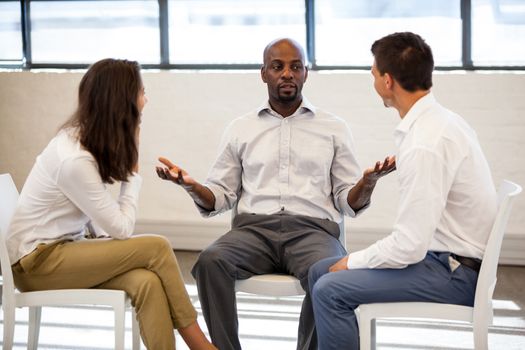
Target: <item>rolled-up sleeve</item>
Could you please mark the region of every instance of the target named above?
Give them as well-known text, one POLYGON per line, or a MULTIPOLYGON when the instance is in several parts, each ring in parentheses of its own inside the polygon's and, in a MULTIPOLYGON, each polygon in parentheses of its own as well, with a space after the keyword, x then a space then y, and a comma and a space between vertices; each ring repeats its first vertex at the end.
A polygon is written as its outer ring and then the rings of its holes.
POLYGON ((236 203, 241 186, 241 178, 242 168, 240 159, 236 151, 236 145, 235 138, 231 136, 231 124, 224 133, 216 160, 211 169, 204 184, 215 196, 215 203, 214 210, 210 211, 197 205, 200 214, 204 217, 211 217, 231 209, 236 203))
POLYGON ((335 145, 335 152, 332 164, 331 173, 332 191, 336 208, 342 213, 351 217, 355 217, 366 209, 368 205, 356 211, 348 205, 348 193, 358 181, 362 172, 355 156, 355 152, 353 138, 350 128, 345 124, 344 133, 341 137, 336 136, 334 141, 335 145))

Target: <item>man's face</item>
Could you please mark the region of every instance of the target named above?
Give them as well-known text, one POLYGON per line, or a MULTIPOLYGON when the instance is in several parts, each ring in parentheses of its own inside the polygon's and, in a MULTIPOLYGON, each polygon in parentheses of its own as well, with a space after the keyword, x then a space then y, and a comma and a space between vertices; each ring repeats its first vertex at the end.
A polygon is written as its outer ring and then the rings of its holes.
POLYGON ((302 99, 301 91, 304 83, 307 77, 307 69, 304 64, 304 58, 300 50, 289 42, 284 41, 276 44, 268 50, 261 73, 263 81, 267 84, 270 100, 277 101, 281 103, 288 103, 297 101, 302 99))

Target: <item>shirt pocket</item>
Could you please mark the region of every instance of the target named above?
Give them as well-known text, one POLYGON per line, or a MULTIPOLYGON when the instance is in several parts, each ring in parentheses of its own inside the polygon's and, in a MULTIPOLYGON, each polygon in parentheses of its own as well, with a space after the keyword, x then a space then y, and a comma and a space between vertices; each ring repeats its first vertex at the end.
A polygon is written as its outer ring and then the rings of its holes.
POLYGON ((334 155, 334 146, 331 138, 301 138, 292 149, 291 156, 291 164, 293 164, 298 174, 306 176, 322 177, 326 179, 330 178, 331 167, 334 155))

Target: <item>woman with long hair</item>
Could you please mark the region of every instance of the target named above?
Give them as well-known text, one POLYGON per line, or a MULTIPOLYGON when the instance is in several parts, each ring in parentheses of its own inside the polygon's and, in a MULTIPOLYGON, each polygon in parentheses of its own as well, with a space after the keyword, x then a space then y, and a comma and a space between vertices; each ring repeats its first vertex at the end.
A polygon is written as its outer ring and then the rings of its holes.
POLYGON ((124 290, 129 295, 136 310, 142 338, 147 348, 156 350, 175 349, 174 327, 191 349, 215 349, 202 332, 196 320, 197 315, 186 291, 176 258, 168 241, 163 236, 147 235, 132 236, 135 222, 138 197, 142 179, 138 173, 138 148, 142 110, 147 102, 138 62, 124 60, 105 59, 94 63, 80 81, 77 110, 37 158, 24 186, 6 239, 16 286, 21 291, 74 288, 99 288, 124 290), (106 185, 120 182, 120 193, 116 200, 106 185))

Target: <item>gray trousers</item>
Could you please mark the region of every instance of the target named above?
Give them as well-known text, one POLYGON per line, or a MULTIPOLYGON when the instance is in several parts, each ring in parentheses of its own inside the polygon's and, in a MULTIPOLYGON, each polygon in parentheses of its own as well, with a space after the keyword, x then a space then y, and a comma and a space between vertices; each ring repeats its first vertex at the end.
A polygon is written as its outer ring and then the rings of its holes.
POLYGON ((326 257, 342 256, 347 253, 339 240, 339 226, 332 221, 304 216, 280 215, 239 214, 234 219, 231 230, 213 243, 201 253, 192 271, 197 283, 199 296, 203 312, 212 341, 221 350, 241 350, 238 334, 238 323, 235 292, 235 281, 241 279, 246 279, 254 275, 279 272, 293 275, 299 279, 306 294, 303 302, 299 324, 297 350, 317 349, 317 343, 313 313, 308 284, 308 271, 312 264, 326 257))

